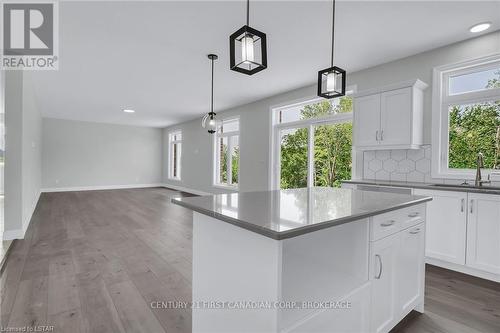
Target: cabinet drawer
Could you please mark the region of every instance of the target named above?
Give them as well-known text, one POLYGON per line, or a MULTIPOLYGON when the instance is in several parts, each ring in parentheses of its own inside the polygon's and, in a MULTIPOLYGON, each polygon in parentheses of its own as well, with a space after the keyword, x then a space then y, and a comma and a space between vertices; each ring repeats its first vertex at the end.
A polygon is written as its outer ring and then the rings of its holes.
POLYGON ((371 221, 370 234, 370 240, 374 241, 390 235, 420 223, 424 221, 425 215, 425 205, 417 205, 374 216, 371 221))
POLYGON ((415 205, 417 206, 412 206, 405 209, 401 211, 401 229, 405 229, 420 223, 424 221, 426 212, 425 211, 425 205, 415 205))
POLYGON ((401 228, 401 218, 402 214, 398 211, 390 212, 374 216, 372 219, 370 229, 370 240, 377 240, 398 232, 401 228))

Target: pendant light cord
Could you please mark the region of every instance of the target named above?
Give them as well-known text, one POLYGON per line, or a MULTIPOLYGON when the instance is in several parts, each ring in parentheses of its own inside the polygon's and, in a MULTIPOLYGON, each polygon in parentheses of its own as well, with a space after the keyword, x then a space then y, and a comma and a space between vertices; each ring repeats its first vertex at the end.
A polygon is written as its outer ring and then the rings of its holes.
POLYGON ((247 26, 249 26, 249 0, 247 0, 247 9, 246 18, 247 26))
POLYGON ((214 89, 214 60, 212 57, 211 62, 212 62, 211 65, 211 112, 213 115, 214 105, 213 101, 214 89))
POLYGON ((334 59, 334 35, 335 29, 334 31, 335 23, 335 0, 333 0, 332 3, 332 36, 331 55, 331 67, 333 67, 334 59))

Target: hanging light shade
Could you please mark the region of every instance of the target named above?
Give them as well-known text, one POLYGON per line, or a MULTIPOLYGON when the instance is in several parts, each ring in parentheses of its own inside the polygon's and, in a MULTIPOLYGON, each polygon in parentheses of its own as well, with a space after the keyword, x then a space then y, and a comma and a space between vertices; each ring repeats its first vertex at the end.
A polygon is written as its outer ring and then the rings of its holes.
POLYGON ((247 0, 247 11, 246 24, 230 36, 230 69, 242 73, 249 75, 252 75, 266 68, 267 68, 267 57, 266 34, 249 26, 249 0, 247 0))
POLYGON ((208 133, 213 134, 216 132, 216 114, 214 111, 214 61, 218 59, 218 56, 214 54, 209 54, 208 57, 211 61, 211 103, 210 112, 209 112, 203 117, 202 122, 202 127, 206 129, 207 129, 208 133))
POLYGON ((332 11, 332 32, 331 55, 331 67, 318 71, 318 96, 323 97, 329 99, 346 95, 345 94, 346 82, 346 71, 341 68, 334 66, 334 46, 335 24, 335 0, 333 0, 332 3, 333 10, 332 11))

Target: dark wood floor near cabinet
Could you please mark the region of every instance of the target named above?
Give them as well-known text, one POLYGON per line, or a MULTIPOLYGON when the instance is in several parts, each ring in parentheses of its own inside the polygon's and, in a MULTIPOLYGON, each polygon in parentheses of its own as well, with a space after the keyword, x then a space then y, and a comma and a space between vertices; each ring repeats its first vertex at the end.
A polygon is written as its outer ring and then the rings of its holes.
MULTIPOLYGON (((154 333, 191 332, 191 313, 185 309, 152 309, 149 304, 156 301, 187 301, 191 300, 192 215, 190 211, 170 203, 170 198, 182 193, 161 188, 54 193, 42 194, 24 241, 17 241, 12 249, 1 276, 1 327, 17 327, 47 325, 55 325, 55 332, 150 332, 154 333)), ((434 267, 428 267, 426 281, 426 313, 422 315, 411 314, 393 332, 425 332, 448 333, 500 332, 500 285, 434 267)))

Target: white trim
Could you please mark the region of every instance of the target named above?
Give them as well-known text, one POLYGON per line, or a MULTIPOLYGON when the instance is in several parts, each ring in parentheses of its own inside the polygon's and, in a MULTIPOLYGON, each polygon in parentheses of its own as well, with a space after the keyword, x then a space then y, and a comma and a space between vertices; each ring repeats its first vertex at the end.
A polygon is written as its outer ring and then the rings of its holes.
POLYGON ((415 87, 421 90, 424 90, 429 86, 424 82, 419 79, 413 79, 409 80, 391 84, 366 90, 360 92, 356 92, 351 95, 354 98, 371 95, 375 94, 403 88, 411 87, 415 87))
POLYGON ((478 69, 489 68, 494 63, 500 61, 500 53, 496 53, 487 56, 457 63, 440 66, 433 68, 432 114, 432 137, 431 141, 432 145, 431 174, 432 178, 457 179, 474 179, 475 175, 475 170, 471 169, 452 169, 448 168, 448 120, 443 117, 445 107, 447 108, 453 104, 481 102, 498 98, 500 93, 500 89, 493 89, 483 90, 447 96, 448 90, 448 85, 444 83, 444 79, 455 74, 471 73, 478 69))
POLYGON ((163 183, 154 183, 150 184, 137 184, 115 185, 89 186, 73 187, 49 188, 43 188, 41 191, 42 193, 59 192, 87 191, 104 190, 125 189, 142 188, 163 187, 163 183))
POLYGON ((457 264, 451 263, 437 259, 426 257, 426 264, 428 264, 436 266, 450 270, 477 277, 497 282, 500 282, 500 275, 495 274, 468 267, 468 266, 457 264))
POLYGON ((18 229, 14 230, 5 230, 3 233, 3 240, 5 241, 17 239, 23 239, 24 237, 25 232, 21 229, 18 229))
POLYGON ((32 206, 28 215, 24 219, 22 223, 22 227, 21 229, 9 230, 4 230, 3 233, 3 240, 25 239, 24 238, 25 234, 29 226, 35 210, 39 200, 40 199, 41 191, 38 191, 32 204, 32 206))
POLYGON ((162 187, 179 191, 190 193, 202 196, 213 195, 215 194, 213 193, 196 190, 194 189, 181 186, 175 185, 169 183, 165 183, 160 186, 162 187))

